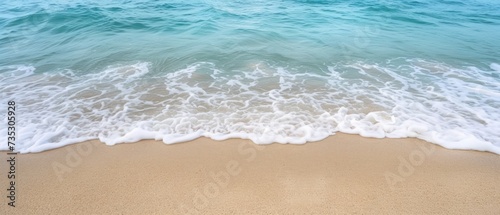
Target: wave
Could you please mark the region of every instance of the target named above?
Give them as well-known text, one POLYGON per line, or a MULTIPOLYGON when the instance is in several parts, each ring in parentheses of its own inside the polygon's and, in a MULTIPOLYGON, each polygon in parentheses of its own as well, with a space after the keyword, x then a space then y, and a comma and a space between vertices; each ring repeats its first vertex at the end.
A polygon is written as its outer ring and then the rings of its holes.
MULTIPOLYGON (((17 151, 23 153, 38 152, 92 139, 98 139, 108 145, 131 142, 147 139, 161 140, 168 144, 182 142, 201 137, 207 137, 217 140, 232 138, 249 139, 258 144, 281 143, 301 144, 321 140, 338 132, 347 133, 376 138, 397 138, 416 137, 448 148, 487 151, 500 154, 500 135, 496 132, 500 125, 500 85, 498 81, 499 64, 491 64, 489 69, 480 69, 476 67, 454 67, 443 63, 417 59, 400 58, 377 63, 357 62, 333 64, 316 71, 304 71, 300 68, 274 66, 265 62, 256 62, 228 72, 212 62, 197 62, 175 71, 151 72, 152 64, 147 62, 139 62, 126 65, 113 65, 101 70, 83 73, 66 69, 38 74, 33 66, 6 66, 0 68, 0 102, 5 105, 10 99, 17 102, 18 130, 17 151)), ((6 127, 1 127, 0 139, 6 139, 6 127)), ((0 150, 7 150, 7 145, 1 144, 0 150)), ((2 108, 0 114, 7 116, 2 108)), ((3 124, 8 123, 5 116, 3 124)))

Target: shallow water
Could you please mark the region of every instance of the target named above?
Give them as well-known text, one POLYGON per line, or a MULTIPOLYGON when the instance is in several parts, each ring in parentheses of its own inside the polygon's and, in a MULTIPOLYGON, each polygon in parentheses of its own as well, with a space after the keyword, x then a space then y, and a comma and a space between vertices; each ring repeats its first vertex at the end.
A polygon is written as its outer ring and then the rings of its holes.
MULTIPOLYGON (((205 0, 188 2, 124 1, 116 3, 66 1, 7 3, 0 7, 0 101, 16 100, 18 110, 18 152, 36 152, 95 138, 109 144, 137 141, 143 139, 159 139, 169 144, 204 136, 215 139, 248 138, 257 143, 303 143, 320 140, 338 132, 353 133, 369 137, 384 138, 416 137, 453 149, 470 149, 500 153, 500 43, 500 3, 492 1, 356 1, 220 1, 205 0)), ((0 128, 0 136, 6 134, 6 128, 0 128)))

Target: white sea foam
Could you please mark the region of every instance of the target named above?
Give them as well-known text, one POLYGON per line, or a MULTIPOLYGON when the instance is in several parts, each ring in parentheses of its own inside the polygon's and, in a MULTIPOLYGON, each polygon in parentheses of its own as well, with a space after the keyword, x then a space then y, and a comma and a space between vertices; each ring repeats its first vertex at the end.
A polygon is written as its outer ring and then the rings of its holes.
MULTIPOLYGON (((187 141, 203 136, 218 140, 233 138, 247 138, 258 144, 266 144, 274 142, 300 144, 323 139, 338 132, 348 133, 377 138, 395 138, 416 137, 452 149, 468 149, 500 153, 500 87, 498 78, 491 74, 498 73, 498 64, 491 64, 492 71, 484 71, 474 67, 456 68, 445 64, 415 59, 394 59, 385 63, 371 64, 361 62, 332 65, 323 70, 305 73, 292 68, 275 67, 262 63, 249 66, 238 71, 225 71, 211 63, 203 62, 195 63, 182 70, 151 74, 150 69, 155 66, 148 63, 112 66, 103 70, 80 75, 68 70, 37 74, 32 66, 13 66, 0 68, 0 102, 5 105, 9 99, 17 102, 17 120, 18 138, 16 150, 23 153, 38 152, 86 140, 98 139, 110 145, 147 139, 161 140, 167 144, 187 141)), ((0 139, 6 139, 6 127, 0 127, 0 139)), ((1 144, 0 149, 5 150, 8 146, 1 144)), ((3 117, 3 124, 7 124, 7 119, 3 117)))

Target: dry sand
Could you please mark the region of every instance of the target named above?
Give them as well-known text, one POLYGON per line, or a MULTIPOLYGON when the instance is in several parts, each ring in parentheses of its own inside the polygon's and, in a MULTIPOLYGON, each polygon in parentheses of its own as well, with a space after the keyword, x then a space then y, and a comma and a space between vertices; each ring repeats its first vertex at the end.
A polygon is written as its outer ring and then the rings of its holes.
MULTIPOLYGON (((223 141, 215 141, 205 138, 181 144, 167 145, 157 141, 143 141, 131 144, 121 144, 109 147, 97 141, 86 142, 40 153, 17 155, 16 208, 7 207, 7 197, 2 198, 0 214, 181 214, 185 213, 214 214, 420 214, 500 214, 500 156, 484 152, 449 150, 415 139, 368 139, 354 135, 338 134, 323 141, 301 145, 287 145, 275 144, 263 146, 256 145, 247 140, 234 139, 223 141)), ((7 194, 6 165, 1 164, 3 197, 7 194)), ((6 152, 1 152, 2 160, 6 159, 6 152)))

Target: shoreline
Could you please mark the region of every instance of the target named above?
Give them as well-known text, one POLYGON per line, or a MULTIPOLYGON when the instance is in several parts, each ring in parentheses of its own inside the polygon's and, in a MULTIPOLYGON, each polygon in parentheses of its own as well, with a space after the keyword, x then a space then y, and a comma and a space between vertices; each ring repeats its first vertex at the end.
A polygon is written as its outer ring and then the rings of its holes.
MULTIPOLYGON (((145 140, 134 143, 108 146, 96 140, 84 142, 42 152, 17 155, 17 199, 15 209, 2 204, 0 211, 17 214, 41 213, 48 214, 104 214, 112 213, 135 214, 139 213, 198 214, 270 213, 276 214, 387 213, 391 214, 410 213, 482 213, 491 214, 500 213, 498 202, 500 198, 500 157, 494 153, 473 151, 451 150, 414 138, 398 139, 375 139, 340 133, 321 141, 298 145, 286 144, 256 145, 249 140, 235 139, 216 141, 206 138, 201 138, 184 143, 168 145, 160 141, 145 140)), ((2 181, 1 187, 7 187, 6 182, 2 181)))

